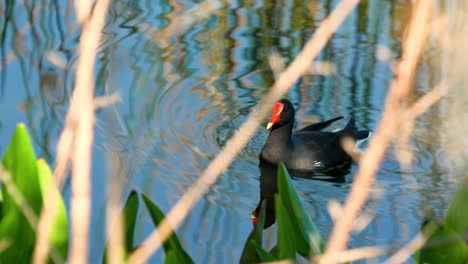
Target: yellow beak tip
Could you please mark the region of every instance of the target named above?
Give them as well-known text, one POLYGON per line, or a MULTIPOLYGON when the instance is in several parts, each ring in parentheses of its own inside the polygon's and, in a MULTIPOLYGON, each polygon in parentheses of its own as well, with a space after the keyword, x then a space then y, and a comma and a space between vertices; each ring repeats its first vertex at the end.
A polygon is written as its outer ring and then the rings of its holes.
POLYGON ((271 129, 272 125, 273 127, 273 123, 269 122, 271 123, 268 123, 266 127, 268 130, 271 129))

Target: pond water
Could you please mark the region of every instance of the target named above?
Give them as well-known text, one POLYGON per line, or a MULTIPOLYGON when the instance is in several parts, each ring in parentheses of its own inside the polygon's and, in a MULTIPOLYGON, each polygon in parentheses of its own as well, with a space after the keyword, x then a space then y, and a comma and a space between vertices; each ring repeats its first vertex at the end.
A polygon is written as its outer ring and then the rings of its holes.
MULTIPOLYGON (((93 152, 92 190, 93 207, 90 243, 90 258, 94 263, 101 257, 105 239, 105 217, 106 183, 111 176, 123 179, 124 198, 132 188, 146 193, 166 212, 172 207, 219 151, 275 80, 266 60, 272 51, 278 51, 289 64, 338 1, 231 1, 224 5, 202 6, 215 9, 201 18, 191 17, 186 28, 173 27, 181 18, 184 11, 197 7, 197 1, 134 1, 113 1, 110 7, 97 60, 96 77, 96 96, 118 93, 122 96, 121 102, 98 111, 93 152)), ((38 156, 45 157, 50 164, 54 163, 56 143, 63 124, 74 82, 79 34, 72 5, 53 0, 33 1, 24 0, 1 3, 0 8, 7 16, 1 17, 0 150, 3 154, 16 123, 24 122, 32 134, 38 156)), ((399 58, 403 31, 411 12, 411 1, 364 1, 346 20, 319 55, 318 60, 332 63, 334 71, 326 75, 308 74, 291 88, 287 96, 298 109, 296 119, 299 125, 342 115, 346 117, 330 129, 335 129, 345 125, 347 119, 354 117, 359 128, 374 130, 379 119, 390 80, 393 76, 392 63, 379 57, 382 52, 392 59, 399 58)), ((449 179, 438 134, 429 129, 443 118, 438 106, 418 119, 411 145, 415 153, 415 161, 406 173, 390 151, 379 170, 372 197, 365 210, 376 215, 365 229, 352 235, 350 247, 381 245, 393 252, 416 235, 425 217, 442 218, 456 186, 449 179)), ((177 232, 184 246, 197 263, 237 263, 245 241, 252 227, 250 216, 259 200, 259 180, 258 155, 268 134, 267 129, 261 128, 231 166, 194 207, 177 232)), ((293 179, 307 209, 324 237, 328 237, 333 226, 327 207, 329 200, 345 201, 358 165, 354 165, 342 182, 330 182, 301 178, 293 179)), ((417 76, 415 93, 420 94, 429 90, 440 79, 435 71, 438 58, 429 49, 423 57, 417 76)), ((154 229, 146 210, 140 210, 136 238, 141 241, 154 229)), ((159 263, 163 256, 160 250, 151 260, 159 263)), ((64 188, 64 196, 70 197, 69 181, 64 188)), ((275 227, 268 229, 270 238, 275 227)))

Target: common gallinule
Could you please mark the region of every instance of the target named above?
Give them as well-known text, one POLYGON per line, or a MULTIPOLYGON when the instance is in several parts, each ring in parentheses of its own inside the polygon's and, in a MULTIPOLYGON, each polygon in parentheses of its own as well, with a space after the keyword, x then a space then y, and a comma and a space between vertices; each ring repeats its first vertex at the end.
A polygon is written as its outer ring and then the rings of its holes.
POLYGON ((326 121, 313 124, 303 128, 301 130, 293 132, 295 114, 295 110, 290 101, 286 99, 282 99, 274 104, 271 118, 266 128, 271 130, 269 136, 260 154, 260 160, 272 164, 277 164, 282 161, 289 170, 320 172, 325 172, 348 166, 351 162, 351 158, 342 147, 342 139, 348 137, 356 141, 369 137, 369 131, 358 131, 353 117, 343 129, 335 132, 321 131, 332 123, 344 117, 337 117, 326 121))

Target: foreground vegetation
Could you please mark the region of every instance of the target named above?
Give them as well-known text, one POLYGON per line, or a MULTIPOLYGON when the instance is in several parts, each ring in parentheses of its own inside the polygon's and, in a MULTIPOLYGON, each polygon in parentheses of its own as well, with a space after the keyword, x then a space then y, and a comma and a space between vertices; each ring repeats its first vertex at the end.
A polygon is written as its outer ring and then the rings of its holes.
MULTIPOLYGON (((0 212, 0 240, 2 244, 0 255, 0 263, 11 263, 16 260, 22 263, 31 262, 37 240, 37 222, 46 201, 45 197, 52 192, 59 193, 48 165, 43 159, 36 159, 31 141, 25 125, 19 124, 2 159, 2 182, 0 212)), ((322 255, 325 249, 324 241, 304 208, 300 198, 293 185, 290 175, 284 166, 279 164, 277 174, 278 193, 274 198, 277 223, 277 245, 270 249, 263 248, 262 237, 264 226, 266 202, 262 203, 261 209, 255 226, 247 239, 239 263, 256 263, 288 259, 294 260, 298 257, 309 258, 322 255)), ((468 239, 466 235, 468 230, 468 213, 464 204, 468 199, 468 177, 463 181, 453 198, 444 220, 440 223, 429 219, 422 227, 422 232, 427 241, 424 247, 415 254, 415 263, 466 263, 468 259, 468 239)), ((121 215, 125 240, 122 261, 137 247, 133 239, 141 197, 155 225, 158 226, 164 218, 164 214, 148 196, 132 191, 125 202, 121 215)), ((54 200, 56 211, 53 217, 53 224, 49 234, 50 254, 50 262, 63 263, 67 258, 69 242, 67 212, 61 195, 57 195, 58 199, 54 200)), ((165 263, 194 263, 174 233, 164 243, 165 263)), ((114 252, 103 252, 103 262, 107 262, 108 255, 114 252)))

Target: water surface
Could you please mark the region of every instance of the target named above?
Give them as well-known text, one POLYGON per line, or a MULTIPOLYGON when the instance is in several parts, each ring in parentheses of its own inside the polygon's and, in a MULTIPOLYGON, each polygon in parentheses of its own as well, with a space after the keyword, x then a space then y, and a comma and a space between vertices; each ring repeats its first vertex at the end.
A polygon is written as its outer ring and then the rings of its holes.
MULTIPOLYGON (((197 6, 196 1, 114 1, 110 8, 97 60, 96 77, 96 97, 119 92, 123 102, 98 111, 93 152, 93 205, 90 258, 93 262, 101 257, 105 238, 105 218, 106 182, 111 176, 123 179, 124 196, 132 189, 146 193, 166 212, 175 204, 240 125, 274 80, 266 58, 273 51, 278 51, 289 64, 338 1, 232 1, 180 32, 167 30, 184 11, 197 6)), ((1 17, 1 35, 0 148, 3 152, 17 122, 25 122, 33 137, 38 155, 44 157, 53 165, 58 136, 62 128, 74 82, 79 34, 72 6, 53 0, 38 1, 9 1, 0 5, 0 10, 8 15, 1 17), (59 57, 64 65, 60 67, 50 61, 50 54, 59 57)), ((390 80, 393 76, 392 63, 378 58, 379 51, 386 51, 393 60, 400 56, 401 38, 412 7, 405 1, 364 1, 346 20, 316 59, 334 64, 334 72, 327 75, 308 74, 292 87, 287 96, 298 110, 296 118, 299 125, 343 115, 345 119, 330 129, 342 127, 349 118, 354 117, 359 128, 374 130, 379 119, 390 80)), ((351 247, 382 245, 395 250, 415 236, 424 217, 443 217, 454 187, 447 177, 447 170, 442 157, 440 140, 427 128, 439 123, 442 118, 440 111, 432 110, 417 120, 417 128, 411 144, 415 152, 415 162, 405 174, 390 151, 379 170, 372 198, 364 210, 376 215, 362 232, 354 233, 350 241, 351 247)), ((228 170, 197 204, 177 232, 190 255, 199 263, 236 263, 252 226, 250 215, 259 200, 259 180, 258 155, 268 134, 262 127, 228 170)), ((353 165, 351 171, 341 183, 302 179, 293 179, 307 208, 323 236, 328 237, 334 224, 326 208, 330 199, 344 202, 358 165, 353 165)), ((416 94, 427 91, 439 80, 433 65, 438 61, 428 52, 423 57, 417 76, 416 94)), ((142 241, 154 227, 145 210, 140 210, 136 241, 142 241)), ((153 258, 153 262, 159 262, 163 255, 159 251, 153 258)), ((70 192, 68 183, 63 191, 67 198, 70 192)))

